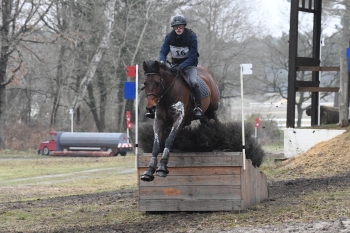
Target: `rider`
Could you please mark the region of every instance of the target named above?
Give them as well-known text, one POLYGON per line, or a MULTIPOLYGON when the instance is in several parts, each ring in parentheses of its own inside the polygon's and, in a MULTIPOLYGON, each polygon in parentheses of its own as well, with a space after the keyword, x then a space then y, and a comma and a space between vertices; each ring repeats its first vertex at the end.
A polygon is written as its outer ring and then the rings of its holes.
MULTIPOLYGON (((176 15, 171 20, 171 27, 173 27, 172 31, 166 35, 164 42, 160 50, 159 57, 160 63, 165 63, 167 54, 170 52, 172 57, 172 69, 178 73, 184 71, 189 78, 195 99, 195 105, 193 117, 194 120, 202 118, 201 101, 201 96, 199 88, 197 81, 197 72, 198 56, 199 56, 197 48, 198 46, 197 37, 195 33, 190 29, 186 29, 187 22, 184 16, 180 15, 176 15)), ((154 112, 147 112, 146 115, 147 117, 154 118, 154 112)))

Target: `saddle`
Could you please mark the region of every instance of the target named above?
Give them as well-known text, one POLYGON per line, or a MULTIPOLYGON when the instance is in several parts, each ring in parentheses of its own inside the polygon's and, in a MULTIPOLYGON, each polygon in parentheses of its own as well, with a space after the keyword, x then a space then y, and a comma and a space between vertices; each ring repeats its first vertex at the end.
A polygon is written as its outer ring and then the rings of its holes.
MULTIPOLYGON (((200 90, 201 96, 202 99, 208 96, 209 96, 209 90, 206 84, 201 77, 197 76, 197 82, 200 90)), ((186 82, 189 87, 191 87, 190 80, 189 82, 189 78, 183 71, 181 74, 182 79, 186 82)), ((192 90, 191 88, 191 95, 193 95, 192 90)))

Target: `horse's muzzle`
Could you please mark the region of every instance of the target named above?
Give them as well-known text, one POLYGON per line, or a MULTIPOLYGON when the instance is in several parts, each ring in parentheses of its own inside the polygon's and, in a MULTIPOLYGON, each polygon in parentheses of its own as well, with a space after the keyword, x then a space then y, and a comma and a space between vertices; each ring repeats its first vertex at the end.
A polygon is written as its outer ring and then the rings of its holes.
POLYGON ((146 109, 149 113, 153 113, 154 115, 156 108, 156 106, 154 106, 150 108, 146 107, 146 109))
POLYGON ((158 100, 158 96, 153 95, 149 95, 145 98, 147 98, 146 101, 146 108, 148 109, 155 108, 157 105, 158 100))

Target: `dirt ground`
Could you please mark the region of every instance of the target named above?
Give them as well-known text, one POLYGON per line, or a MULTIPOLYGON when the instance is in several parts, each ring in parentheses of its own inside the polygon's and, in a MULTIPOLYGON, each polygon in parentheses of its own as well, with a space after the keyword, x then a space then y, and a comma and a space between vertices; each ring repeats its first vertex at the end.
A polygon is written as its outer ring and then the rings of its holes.
MULTIPOLYGON (((85 227, 78 223, 73 227, 62 226, 62 229, 51 231, 44 230, 43 232, 83 232, 88 233, 111 232, 122 232, 126 233, 137 232, 218 232, 313 232, 350 232, 350 218, 340 218, 333 221, 315 221, 304 223, 297 222, 279 225, 278 226, 266 224, 253 227, 234 228, 225 226, 226 222, 210 222, 205 220, 212 218, 214 214, 223 215, 228 214, 225 212, 213 213, 209 212, 203 213, 199 212, 189 213, 189 212, 174 213, 149 213, 143 222, 139 223, 129 222, 115 223, 99 226, 95 226, 85 227)), ((347 186, 350 182, 350 174, 330 177, 327 178, 309 179, 304 178, 293 180, 278 181, 269 183, 269 200, 264 203, 264 209, 271 205, 278 206, 292 206, 297 204, 297 197, 306 193, 316 190, 327 190, 330 183, 334 186, 343 187, 347 186)), ((8 210, 17 209, 28 208, 28 206, 45 207, 49 206, 53 209, 60 208, 61 205, 84 205, 84 203, 95 203, 124 202, 135 203, 137 199, 137 195, 136 191, 122 191, 117 196, 115 192, 109 192, 98 194, 92 194, 73 196, 54 198, 32 202, 4 203, 0 205, 0 210, 4 208, 8 210)), ((107 209, 105 213, 100 212, 100 215, 108 214, 107 209)), ((255 211, 254 207, 247 211, 255 211)))
MULTIPOLYGON (((320 143, 315 146, 305 153, 292 159, 280 162, 278 169, 285 170, 285 176, 275 180, 269 180, 268 184, 269 192, 269 199, 258 207, 252 207, 245 212, 252 213, 260 208, 279 207, 290 206, 293 212, 293 206, 300 204, 299 196, 316 191, 321 191, 326 190, 348 188, 350 183, 350 143, 348 143, 350 136, 347 132, 329 141, 320 143)), ((341 215, 337 218, 332 220, 318 219, 308 219, 306 215, 303 219, 297 219, 278 225, 268 223, 255 222, 251 221, 250 227, 232 227, 232 220, 223 220, 228 213, 226 212, 179 212, 167 212, 165 213, 146 213, 142 221, 116 222, 98 226, 83 226, 79 223, 70 227, 64 226, 60 229, 49 230, 49 232, 84 232, 88 233, 107 232, 121 232, 125 233, 138 232, 226 232, 303 232, 350 232, 350 215, 341 215), (213 221, 214 216, 219 216, 218 221, 213 221)), ((23 202, 1 203, 0 210, 14 210, 24 208, 30 206, 59 208, 63 205, 82 205, 85 203, 108 203, 112 202, 127 203, 134 205, 135 212, 137 208, 137 190, 128 190, 119 192, 119 196, 114 192, 108 192, 97 194, 91 194, 54 198, 32 202, 23 202)), ((100 215, 108 214, 106 209, 104 213, 102 208, 100 215)), ((48 232, 47 229, 42 232, 48 232)))

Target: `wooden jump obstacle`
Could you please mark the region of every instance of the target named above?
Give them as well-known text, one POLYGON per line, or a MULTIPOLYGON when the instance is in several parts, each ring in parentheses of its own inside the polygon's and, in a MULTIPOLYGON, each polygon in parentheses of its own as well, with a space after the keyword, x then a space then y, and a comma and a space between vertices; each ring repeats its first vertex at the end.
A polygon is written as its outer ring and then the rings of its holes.
MULTIPOLYGON (((206 153, 171 153, 168 166, 169 173, 166 178, 156 176, 152 182, 144 182, 138 179, 138 211, 222 211, 243 210, 249 207, 260 203, 268 197, 267 180, 266 176, 253 166, 250 160, 246 160, 246 170, 243 169, 243 159, 242 152, 210 152, 206 153)), ((151 156, 149 153, 138 155, 138 176, 139 178, 148 167, 151 156)))

